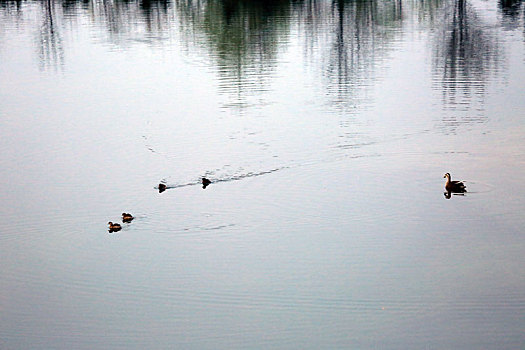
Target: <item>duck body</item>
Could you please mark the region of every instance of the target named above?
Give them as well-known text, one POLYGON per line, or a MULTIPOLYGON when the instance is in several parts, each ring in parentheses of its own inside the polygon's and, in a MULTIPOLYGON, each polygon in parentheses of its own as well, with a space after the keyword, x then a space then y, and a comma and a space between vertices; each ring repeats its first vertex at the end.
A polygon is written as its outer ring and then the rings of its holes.
POLYGON ((211 182, 210 180, 206 178, 202 178, 202 182, 203 188, 204 190, 209 184, 210 186, 211 182))
POLYGON ((122 213, 122 218, 123 222, 130 222, 135 218, 129 213, 122 213))
POLYGON ((168 188, 167 187, 165 184, 159 183, 158 187, 159 193, 165 192, 164 191, 168 188))
POLYGON ((453 181, 452 182, 450 173, 446 173, 443 177, 447 179, 445 186, 446 191, 450 192, 459 193, 463 193, 467 192, 466 187, 463 182, 459 181, 453 181))
POLYGON ((108 222, 109 227, 109 231, 111 232, 115 232, 121 230, 122 228, 120 224, 111 222, 108 222))

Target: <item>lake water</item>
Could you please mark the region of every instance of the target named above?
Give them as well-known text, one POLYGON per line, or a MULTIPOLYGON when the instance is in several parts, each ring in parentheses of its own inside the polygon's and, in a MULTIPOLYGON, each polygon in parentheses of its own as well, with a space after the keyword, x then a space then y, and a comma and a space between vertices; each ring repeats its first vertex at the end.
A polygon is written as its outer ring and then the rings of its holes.
POLYGON ((442 0, 350 1, 216 1, 166 0, 0 1, 0 349, 524 349, 525 345, 525 5, 522 1, 442 0), (444 194, 445 172, 466 183, 467 194, 444 194), (122 224, 122 231, 108 233, 108 220, 122 224), (121 222, 122 211, 136 216, 130 224, 121 222), (213 182, 204 191, 199 181, 204 176, 213 182), (158 183, 166 184, 167 190, 159 194, 158 183))

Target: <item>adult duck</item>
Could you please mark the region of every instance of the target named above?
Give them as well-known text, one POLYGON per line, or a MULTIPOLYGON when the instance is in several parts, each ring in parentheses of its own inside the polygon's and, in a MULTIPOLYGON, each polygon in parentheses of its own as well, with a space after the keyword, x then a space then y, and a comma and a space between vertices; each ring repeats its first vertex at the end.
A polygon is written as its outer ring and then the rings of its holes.
POLYGON ((446 191, 450 192, 459 193, 463 193, 467 192, 466 187, 463 182, 459 181, 453 181, 452 182, 450 173, 446 173, 443 178, 447 178, 447 183, 446 181, 445 187, 446 191))
POLYGON ((122 218, 123 222, 130 222, 135 218, 129 213, 122 213, 122 218))
POLYGON ((209 184, 210 186, 211 182, 210 180, 206 178, 202 178, 202 186, 203 184, 202 188, 205 189, 209 184))

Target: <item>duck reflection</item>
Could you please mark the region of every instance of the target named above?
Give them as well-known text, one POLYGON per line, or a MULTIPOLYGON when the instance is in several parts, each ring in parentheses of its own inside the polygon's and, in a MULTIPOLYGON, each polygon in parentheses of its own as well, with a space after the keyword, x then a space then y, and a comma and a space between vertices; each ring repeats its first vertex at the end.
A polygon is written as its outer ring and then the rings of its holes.
POLYGON ((449 199, 453 196, 451 195, 461 196, 465 196, 465 193, 457 193, 450 191, 446 191, 444 193, 444 197, 447 199, 449 199))

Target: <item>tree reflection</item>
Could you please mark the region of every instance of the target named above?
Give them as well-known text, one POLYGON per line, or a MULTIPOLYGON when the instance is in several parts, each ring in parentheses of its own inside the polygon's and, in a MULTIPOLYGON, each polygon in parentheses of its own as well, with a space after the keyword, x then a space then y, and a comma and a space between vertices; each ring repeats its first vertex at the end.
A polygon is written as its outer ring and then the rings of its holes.
MULTIPOLYGON (((189 50, 205 50, 204 56, 212 60, 217 71, 220 91, 228 97, 230 105, 242 107, 259 101, 269 88, 269 80, 274 77, 281 53, 287 48, 289 35, 294 29, 301 40, 306 65, 312 65, 328 91, 328 97, 333 105, 343 109, 366 103, 369 89, 398 37, 403 34, 404 15, 415 13, 421 22, 429 20, 436 26, 433 65, 435 81, 442 92, 444 106, 455 109, 468 109, 483 99, 486 83, 491 73, 498 72, 501 53, 494 35, 482 23, 466 0, 396 0, 388 1, 366 0, 85 0, 46 0, 39 2, 28 2, 42 7, 43 21, 39 29, 38 48, 42 68, 63 65, 64 49, 60 33, 61 23, 83 15, 95 26, 103 27, 105 31, 95 31, 96 35, 104 35, 104 40, 118 46, 141 45, 162 46, 175 36, 178 42, 189 50)), ((499 0, 498 5, 505 18, 516 24, 523 0, 499 0)), ((0 0, 0 9, 22 8, 25 2, 0 0)))
POLYGON ((233 98, 231 104, 240 107, 250 104, 251 98, 255 98, 266 90, 267 81, 276 65, 276 58, 279 46, 287 39, 289 26, 290 0, 243 0, 239 1, 229 0, 213 0, 204 2, 185 0, 175 0, 176 7, 180 13, 185 15, 180 17, 182 31, 190 42, 205 42, 211 57, 215 62, 218 69, 220 90, 233 98), (195 35, 202 39, 196 41, 195 35))
MULTIPOLYGON (((6 23, 10 21, 15 21, 13 22, 18 23, 22 18, 23 11, 22 10, 22 0, 10 1, 0 0, 0 23, 6 23)), ((0 39, 4 35, 3 30, 4 25, 0 25, 0 39)))
POLYGON ((334 98, 333 102, 340 107, 352 107, 359 103, 362 95, 361 91, 369 86, 378 62, 383 59, 398 31, 392 30, 401 25, 402 15, 402 2, 398 0, 389 2, 336 0, 332 2, 332 6, 329 17, 324 20, 330 23, 334 23, 334 27, 328 54, 328 62, 325 62, 325 73, 328 79, 330 95, 334 98))
POLYGON ((169 0, 141 0, 140 3, 140 7, 144 17, 146 25, 146 31, 150 33, 157 32, 164 32, 168 27, 170 23, 168 13, 171 4, 169 0))
POLYGON ((40 65, 41 69, 45 69, 51 66, 56 68, 58 67, 62 67, 64 62, 64 50, 60 33, 60 27, 57 22, 55 7, 55 2, 51 0, 46 0, 42 2, 42 14, 43 18, 38 37, 40 65))
POLYGON ((511 18, 516 19, 519 15, 519 11, 521 6, 522 0, 499 0, 498 5, 504 15, 511 18))
POLYGON ((301 1, 279 0, 206 1, 176 0, 176 7, 181 14, 180 19, 185 22, 181 25, 188 41, 204 41, 208 43, 208 48, 212 58, 216 61, 220 77, 220 91, 227 92, 240 107, 249 103, 251 97, 262 94, 266 89, 267 81, 277 64, 277 56, 280 48, 286 44, 287 36, 291 29, 290 20, 292 15, 299 17, 297 24, 303 32, 305 59, 316 63, 321 62, 323 75, 333 104, 339 108, 354 107, 364 99, 366 88, 372 85, 370 81, 374 78, 374 70, 400 32, 394 29, 401 26, 403 12, 402 0, 397 0, 388 2, 341 0, 327 1, 307 0, 301 1))
MULTIPOLYGON (((443 9, 444 18, 440 32, 435 37, 435 46, 433 67, 435 71, 435 79, 440 85, 439 89, 442 93, 445 108, 467 112, 471 111, 476 107, 477 112, 482 112, 486 86, 490 76, 497 73, 500 68, 501 58, 501 52, 495 36, 484 27, 482 21, 476 14, 473 8, 469 6, 466 0, 455 0, 443 9)), ((482 113, 477 115, 467 114, 460 120, 446 116, 444 120, 444 124, 448 131, 454 131, 459 124, 482 122, 486 120, 482 113)))
POLYGON ((18 12, 21 10, 22 4, 22 0, 0 0, 0 9, 2 9, 2 11, 10 11, 14 9, 18 12))
POLYGON ((499 8, 503 15, 503 24, 502 22, 503 27, 509 30, 515 30, 519 25, 519 19, 520 11, 522 3, 522 0, 499 0, 498 4, 499 8))
POLYGON ((156 45, 164 39, 164 34, 169 31, 171 23, 169 10, 171 4, 170 0, 100 0, 89 2, 89 11, 92 15, 92 21, 95 23, 99 22, 108 28, 109 40, 114 44, 122 46, 132 45, 134 43, 141 43, 151 45, 156 45))

